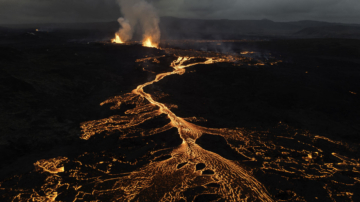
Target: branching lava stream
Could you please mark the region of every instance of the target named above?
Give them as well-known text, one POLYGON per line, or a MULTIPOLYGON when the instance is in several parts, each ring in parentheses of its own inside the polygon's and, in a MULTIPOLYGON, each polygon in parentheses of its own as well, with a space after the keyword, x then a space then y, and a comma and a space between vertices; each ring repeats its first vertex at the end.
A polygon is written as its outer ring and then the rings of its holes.
MULTIPOLYGON (((163 79, 164 77, 175 74, 181 74, 185 73, 185 68, 201 64, 210 64, 220 62, 226 62, 227 60, 223 58, 206 58, 206 62, 194 62, 187 63, 196 58, 186 57, 180 57, 170 65, 175 70, 172 72, 158 74, 154 80, 138 86, 132 93, 125 96, 116 98, 110 101, 117 102, 116 107, 119 107, 121 102, 127 102, 133 99, 146 99, 151 105, 138 106, 139 111, 150 108, 153 105, 159 107, 152 112, 148 112, 145 117, 142 115, 130 120, 129 123, 121 126, 115 126, 122 129, 139 124, 153 117, 162 114, 166 114, 171 121, 168 125, 161 129, 153 130, 150 134, 168 130, 174 127, 177 128, 183 143, 171 153, 172 158, 158 163, 152 164, 129 176, 129 179, 125 181, 119 181, 115 187, 120 190, 126 191, 122 196, 115 199, 121 201, 126 201, 134 199, 134 197, 145 197, 138 201, 177 200, 181 197, 176 195, 188 187, 187 183, 194 183, 193 180, 202 175, 202 171, 194 172, 190 165, 179 171, 175 168, 178 164, 186 162, 193 164, 205 163, 208 170, 213 170, 217 179, 215 182, 213 177, 205 176, 197 183, 212 183, 216 182, 220 187, 215 193, 230 201, 240 201, 244 200, 257 201, 272 201, 265 188, 254 178, 238 165, 216 154, 203 149, 194 142, 204 133, 210 134, 221 135, 228 133, 241 133, 240 131, 224 129, 214 129, 202 127, 196 125, 188 122, 182 118, 176 116, 165 104, 155 101, 150 94, 144 92, 143 88, 163 79), (152 197, 148 194, 142 195, 143 189, 147 190, 152 189, 151 194, 164 195, 164 198, 152 197), (164 190, 169 189, 163 193, 158 190, 164 190), (153 188, 151 184, 157 184, 153 188)), ((99 128, 109 130, 114 130, 114 128, 104 128, 102 124, 107 124, 109 120, 103 120, 100 122, 88 122, 82 126, 84 131, 83 138, 87 139, 99 132, 99 128)))
MULTIPOLYGON (((245 57, 214 54, 203 57, 197 51, 195 56, 182 56, 174 54, 178 58, 171 63, 172 71, 156 74, 154 79, 138 86, 130 93, 108 99, 99 105, 112 104, 111 110, 118 110, 122 105, 136 106, 125 111, 125 115, 114 115, 108 118, 81 123, 81 139, 90 141, 95 138, 114 137, 125 143, 107 151, 86 152, 75 158, 61 157, 38 161, 34 164, 36 171, 22 176, 13 176, 0 184, 0 190, 6 190, 14 201, 308 201, 320 199, 334 201, 353 201, 354 190, 359 186, 360 180, 359 159, 349 157, 339 151, 354 151, 354 146, 349 144, 299 130, 281 123, 272 129, 262 130, 240 128, 230 129, 224 128, 220 129, 201 126, 194 123, 203 119, 193 117, 187 118, 178 117, 172 110, 176 105, 159 102, 165 94, 146 93, 144 89, 171 75, 181 75, 186 73, 186 69, 198 65, 208 65, 216 63, 244 63, 248 61, 245 57), (197 140, 210 135, 225 138, 227 146, 247 160, 242 161, 230 160, 216 153, 201 147, 197 140), (169 147, 161 147, 148 139, 157 135, 162 137, 170 134, 179 137, 181 141, 169 147), (44 176, 44 181, 41 187, 24 188, 17 182, 32 176, 44 176), (323 194, 307 196, 306 189, 295 187, 302 183, 308 185, 313 183, 316 193, 323 194), (161 118, 161 127, 157 128, 153 126, 142 128, 147 123, 161 118), (13 180, 19 184, 16 188, 11 188, 13 180), (276 188, 272 188, 272 183, 280 183, 276 188)), ((167 55, 138 59, 136 63, 151 63, 157 65, 167 55)), ((167 140, 160 144, 167 144, 167 140)), ((265 64, 261 61, 256 63, 265 64)))

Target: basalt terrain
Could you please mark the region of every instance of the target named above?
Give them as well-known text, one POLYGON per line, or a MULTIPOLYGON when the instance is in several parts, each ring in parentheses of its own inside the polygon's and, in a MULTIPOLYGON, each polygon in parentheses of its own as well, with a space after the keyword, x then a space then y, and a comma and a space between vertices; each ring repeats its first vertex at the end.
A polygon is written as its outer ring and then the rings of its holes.
MULTIPOLYGON (((114 44, 108 40, 90 41, 86 31, 41 31, 0 28, 0 90, 1 94, 0 139, 0 199, 4 201, 356 201, 360 200, 360 104, 360 41, 355 39, 297 39, 177 40, 162 40, 159 48, 148 48, 136 43, 114 44)), ((106 40, 107 34, 97 33, 106 40)))

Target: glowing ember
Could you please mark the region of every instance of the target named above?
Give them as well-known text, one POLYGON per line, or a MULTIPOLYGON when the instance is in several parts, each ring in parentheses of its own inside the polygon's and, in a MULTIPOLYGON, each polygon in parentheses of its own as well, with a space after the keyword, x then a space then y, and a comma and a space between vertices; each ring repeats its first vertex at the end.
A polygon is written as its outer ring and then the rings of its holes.
POLYGON ((250 51, 244 51, 239 53, 242 55, 254 54, 256 52, 250 51))
POLYGON ((54 174, 62 172, 64 172, 64 167, 59 167, 59 165, 67 160, 67 157, 57 157, 59 158, 55 158, 47 160, 41 160, 37 161, 34 165, 37 169, 50 173, 54 174))
POLYGON ((158 48, 158 45, 153 43, 151 38, 150 37, 148 38, 145 40, 144 39, 143 46, 148 47, 154 48, 158 48))
POLYGON ((113 40, 112 38, 112 43, 115 43, 120 44, 124 43, 121 39, 119 35, 117 34, 115 34, 115 38, 113 40))

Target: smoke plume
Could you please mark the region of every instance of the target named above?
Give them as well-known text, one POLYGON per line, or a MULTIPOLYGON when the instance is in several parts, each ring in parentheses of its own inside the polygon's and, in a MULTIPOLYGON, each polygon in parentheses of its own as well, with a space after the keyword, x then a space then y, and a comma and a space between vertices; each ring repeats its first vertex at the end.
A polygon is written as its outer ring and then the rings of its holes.
POLYGON ((158 44, 160 41, 160 30, 159 25, 160 19, 155 8, 151 4, 144 0, 117 0, 123 14, 125 18, 119 18, 118 21, 120 23, 121 27, 117 33, 123 41, 127 41, 132 39, 135 30, 134 29, 137 24, 139 24, 143 31, 143 41, 150 39, 154 43, 158 44))

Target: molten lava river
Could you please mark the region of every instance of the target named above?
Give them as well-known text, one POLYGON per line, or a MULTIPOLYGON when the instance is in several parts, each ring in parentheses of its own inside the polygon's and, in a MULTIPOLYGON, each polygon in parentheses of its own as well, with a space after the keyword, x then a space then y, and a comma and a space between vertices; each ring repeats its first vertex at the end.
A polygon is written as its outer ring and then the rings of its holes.
MULTIPOLYGON (((154 66, 159 65, 167 59, 175 58, 171 63, 171 71, 159 73, 148 81, 139 85, 133 91, 106 100, 100 105, 112 105, 111 109, 123 114, 81 123, 82 133, 80 138, 84 140, 111 138, 108 143, 112 149, 93 150, 72 158, 62 156, 55 158, 41 160, 34 163, 36 170, 28 174, 13 176, 1 183, 1 190, 6 190, 6 196, 12 201, 355 201, 356 188, 359 192, 360 170, 359 160, 345 155, 352 150, 351 145, 299 130, 281 123, 269 129, 223 128, 210 128, 195 124, 205 120, 197 117, 185 118, 177 116, 172 110, 177 108, 177 105, 161 102, 166 95, 162 93, 149 93, 144 90, 167 77, 186 74, 189 68, 198 65, 204 66, 219 63, 227 63, 236 66, 247 65, 251 61, 253 66, 264 65, 265 61, 253 61, 241 55, 205 54, 193 54, 194 56, 173 50, 168 55, 138 59, 137 63, 150 63, 154 66), (220 136, 232 150, 242 157, 237 160, 230 160, 216 153, 207 150, 198 145, 196 140, 205 135, 220 136), (41 181, 42 186, 28 186, 24 181, 41 181)), ((101 146, 94 144, 94 148, 101 146)))

